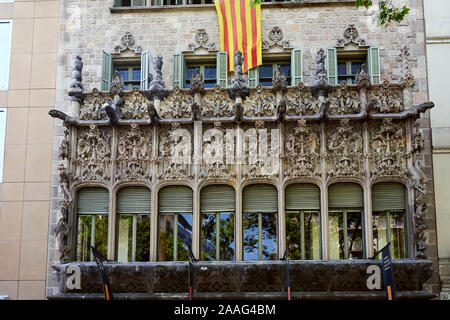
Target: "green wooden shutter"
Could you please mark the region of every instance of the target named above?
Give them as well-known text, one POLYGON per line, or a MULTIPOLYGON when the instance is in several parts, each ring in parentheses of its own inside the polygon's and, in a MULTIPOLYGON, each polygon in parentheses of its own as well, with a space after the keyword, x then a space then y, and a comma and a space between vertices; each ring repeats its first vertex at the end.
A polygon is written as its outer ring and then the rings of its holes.
POLYGON ((122 1, 120 0, 114 0, 114 5, 112 6, 117 7, 123 6, 122 5, 122 1))
POLYGON ((112 58, 111 54, 110 54, 105 51, 103 51, 102 58, 102 79, 101 90, 103 91, 107 91, 110 89, 110 85, 112 74, 113 65, 112 62, 112 58))
POLYGON ((398 210, 406 210, 406 190, 403 184, 397 183, 376 183, 372 188, 372 210, 375 211, 398 210))
POLYGON ((227 52, 218 52, 217 55, 216 68, 217 76, 217 84, 224 88, 228 86, 228 56, 227 52))
POLYGON ((363 189, 358 184, 352 183, 337 183, 330 186, 328 190, 328 198, 329 202, 328 206, 331 208, 361 208, 364 206, 363 193, 363 189))
POLYGON ((185 78, 185 69, 186 69, 185 65, 184 54, 182 53, 176 53, 178 54, 174 54, 174 61, 173 82, 173 87, 178 86, 181 88, 185 87, 184 86, 185 78))
POLYGON ((159 193, 159 213, 191 213, 193 205, 193 195, 192 191, 189 187, 183 186, 169 186, 163 188, 159 193))
POLYGON ((151 194, 150 190, 144 187, 126 187, 119 190, 117 196, 117 205, 116 212, 119 214, 150 214, 151 210, 151 194))
POLYGON ((257 67, 253 68, 248 70, 248 74, 249 86, 251 87, 255 87, 258 85, 259 81, 259 68, 257 67))
POLYGON ((320 191, 318 187, 312 184, 293 184, 286 187, 285 200, 285 211, 296 210, 305 210, 309 209, 320 210, 320 191))
POLYGON ((278 211, 278 199, 277 190, 274 186, 265 184, 259 185, 254 185, 246 187, 243 192, 243 213, 269 213, 278 211))
POLYGON ((149 86, 149 53, 150 52, 146 51, 141 54, 141 89, 143 90, 147 90, 149 86))
POLYGON ((211 185, 204 187, 201 191, 200 204, 201 212, 235 212, 235 190, 231 186, 223 185, 211 185))
POLYGON ((84 188, 78 191, 77 202, 77 214, 108 214, 109 210, 109 195, 107 190, 103 188, 97 187, 90 187, 88 188, 84 188))
POLYGON ((328 79, 330 83, 330 84, 334 85, 338 84, 337 63, 337 55, 336 48, 328 48, 327 51, 327 56, 326 60, 328 79))
POLYGON ((146 1, 144 0, 132 0, 132 6, 145 6, 146 1))
POLYGON ((370 47, 368 51, 367 61, 368 65, 368 71, 371 79, 371 83, 374 84, 380 84, 381 82, 380 60, 379 49, 378 47, 370 47))
POLYGON ((300 49, 294 49, 291 53, 291 85, 295 86, 299 83, 303 81, 302 76, 303 71, 302 56, 302 50, 300 49))

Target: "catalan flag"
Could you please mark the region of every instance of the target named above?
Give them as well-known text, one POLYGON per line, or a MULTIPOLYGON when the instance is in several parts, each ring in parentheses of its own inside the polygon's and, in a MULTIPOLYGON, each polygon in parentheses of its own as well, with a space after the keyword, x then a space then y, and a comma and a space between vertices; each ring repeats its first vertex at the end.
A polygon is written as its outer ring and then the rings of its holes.
POLYGON ((215 5, 218 13, 221 41, 221 45, 222 51, 228 52, 228 71, 234 71, 234 55, 237 50, 241 51, 244 59, 243 68, 244 73, 253 68, 262 64, 261 33, 261 4, 251 6, 251 0, 215 0, 215 5))

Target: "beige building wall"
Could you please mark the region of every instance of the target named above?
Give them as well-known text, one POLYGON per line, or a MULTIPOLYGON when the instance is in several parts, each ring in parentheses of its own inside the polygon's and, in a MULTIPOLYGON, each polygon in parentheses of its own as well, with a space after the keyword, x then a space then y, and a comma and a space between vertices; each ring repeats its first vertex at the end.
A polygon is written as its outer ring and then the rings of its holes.
POLYGON ((431 111, 434 175, 437 226, 438 238, 438 249, 441 279, 443 284, 441 298, 450 300, 450 111, 450 98, 449 85, 450 65, 448 61, 450 54, 450 0, 424 0, 425 12, 427 52, 429 83, 429 90, 430 100, 434 102, 436 106, 431 111))
POLYGON ((8 90, 0 91, 0 108, 7 108, 7 118, 3 178, 0 188, 0 295, 7 295, 11 299, 45 299, 45 291, 47 248, 53 132, 53 121, 47 114, 54 104, 55 96, 55 83, 58 30, 59 1, 46 1, 42 0, 30 1, 15 0, 14 2, 0 2, 0 19, 12 19, 12 35, 9 84, 8 90))

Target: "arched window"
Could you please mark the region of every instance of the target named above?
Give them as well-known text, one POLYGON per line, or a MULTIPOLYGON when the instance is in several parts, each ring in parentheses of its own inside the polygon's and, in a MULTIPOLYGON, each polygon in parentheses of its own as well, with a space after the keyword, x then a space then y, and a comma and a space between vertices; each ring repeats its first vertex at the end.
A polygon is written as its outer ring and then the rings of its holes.
POLYGON ((151 202, 151 195, 150 190, 144 187, 126 187, 119 190, 117 194, 117 201, 116 212, 118 216, 117 235, 117 260, 121 262, 150 261, 150 224, 151 202))
POLYGON ((393 258, 406 258, 405 233, 406 192, 406 188, 401 183, 377 183, 372 188, 373 241, 374 252, 376 252, 385 246, 389 242, 391 242, 391 254, 393 258))
POLYGON ((192 246, 192 230, 193 194, 191 188, 184 186, 168 186, 161 189, 159 193, 159 245, 158 256, 160 261, 184 261, 188 260, 188 247, 192 246))
POLYGON ((363 197, 363 189, 358 184, 352 183, 337 183, 330 186, 328 192, 328 199, 329 237, 330 259, 362 259, 364 255, 363 226, 364 225, 363 216, 363 208, 364 204, 363 197))
POLYGON ((234 217, 235 211, 235 189, 226 185, 211 185, 204 187, 201 191, 200 203, 201 213, 201 260, 216 260, 229 261, 235 259, 235 221, 234 217))
POLYGON ((289 247, 289 258, 295 260, 320 260, 320 191, 318 187, 312 184, 293 184, 286 187, 285 193, 286 231, 287 244, 289 247))
POLYGON ((278 204, 277 189, 273 186, 265 184, 259 185, 252 185, 243 189, 243 232, 244 260, 272 260, 277 259, 277 222, 278 204))
POLYGON ((107 255, 108 239, 108 223, 109 201, 109 195, 106 189, 98 187, 90 187, 88 188, 80 189, 77 194, 77 205, 76 209, 77 215, 77 255, 76 257, 78 261, 93 261, 94 259, 90 247, 94 246, 99 252, 105 256, 107 255))

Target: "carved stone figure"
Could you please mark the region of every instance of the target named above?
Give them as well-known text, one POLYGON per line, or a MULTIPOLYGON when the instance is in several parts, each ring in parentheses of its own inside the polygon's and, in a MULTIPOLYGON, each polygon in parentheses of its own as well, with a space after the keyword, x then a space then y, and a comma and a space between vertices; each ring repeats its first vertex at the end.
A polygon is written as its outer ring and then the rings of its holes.
POLYGON ((70 159, 71 147, 70 149, 69 133, 70 133, 68 129, 65 129, 64 133, 64 137, 61 142, 59 149, 59 155, 60 159, 64 160, 65 159, 70 159))
POLYGON ((242 67, 243 60, 241 51, 237 50, 235 53, 234 62, 235 65, 234 76, 231 81, 231 85, 229 91, 231 99, 234 99, 239 97, 243 99, 250 94, 250 90, 248 84, 248 79, 243 76, 243 72, 242 67))
POLYGON ((342 119, 339 124, 334 133, 329 136, 328 143, 328 157, 331 158, 331 164, 329 167, 328 176, 363 176, 363 169, 362 162, 363 152, 362 147, 363 141, 361 133, 352 126, 350 124, 348 119, 342 119))
POLYGON ((163 64, 162 57, 159 53, 154 61, 154 65, 155 75, 152 81, 151 81, 148 93, 149 99, 152 100, 156 99, 163 100, 167 97, 168 93, 167 89, 166 89, 164 81, 162 79, 162 68, 163 64))
POLYGON ((122 76, 121 76, 117 70, 115 70, 111 82, 110 89, 110 93, 113 97, 116 95, 121 96, 119 97, 123 96, 124 90, 124 84, 122 76))
POLYGON ((332 89, 330 84, 328 80, 327 73, 325 65, 326 54, 322 47, 317 53, 316 57, 316 61, 317 65, 315 72, 315 78, 312 85, 312 93, 316 98, 320 95, 326 96, 330 93, 332 89))
POLYGON ((61 206, 59 212, 60 216, 54 230, 55 232, 55 236, 58 240, 58 248, 60 256, 59 257, 61 263, 65 263, 70 261, 71 255, 71 250, 72 246, 70 242, 70 238, 72 227, 69 217, 69 212, 71 208, 73 202, 69 188, 72 177, 63 164, 60 164, 58 168, 59 172, 59 186, 60 204, 61 206))
POLYGON ((281 71, 281 68, 279 64, 276 71, 275 69, 272 80, 272 86, 274 90, 278 90, 285 91, 286 89, 286 77, 284 73, 284 72, 281 71))
POLYGON ((350 24, 345 30, 343 34, 344 38, 345 39, 338 39, 337 43, 337 47, 342 47, 350 43, 352 43, 356 44, 360 46, 364 46, 366 45, 366 41, 362 39, 359 38, 359 33, 356 28, 354 24, 350 24))
POLYGON ((356 93, 350 91, 346 82, 342 82, 336 90, 328 99, 328 114, 353 114, 361 112, 361 103, 356 93))
POLYGON ((195 92, 202 93, 203 93, 205 88, 204 87, 204 81, 203 76, 199 71, 197 67, 195 71, 192 75, 192 79, 190 81, 190 89, 192 93, 197 93, 195 92))
POLYGON ((288 135, 285 144, 285 151, 287 159, 285 174, 285 176, 291 176, 295 177, 306 176, 320 176, 320 167, 319 163, 320 159, 320 141, 317 134, 312 126, 307 125, 306 120, 302 119, 297 121, 297 125, 294 129, 294 132, 288 135))
POLYGON ((409 61, 409 57, 410 55, 408 46, 404 46, 401 50, 401 65, 402 75, 400 81, 403 86, 413 88, 415 85, 415 79, 413 75, 410 70, 409 61))
POLYGON ((371 84, 371 81, 370 76, 366 70, 366 68, 365 64, 362 64, 361 68, 357 74, 355 82, 356 86, 357 85, 361 88, 369 88, 371 84))
POLYGON ((68 94, 73 98, 71 99, 79 102, 82 103, 83 98, 83 94, 84 88, 82 84, 82 76, 83 64, 82 59, 78 54, 74 59, 73 63, 72 82, 69 89, 68 94))

